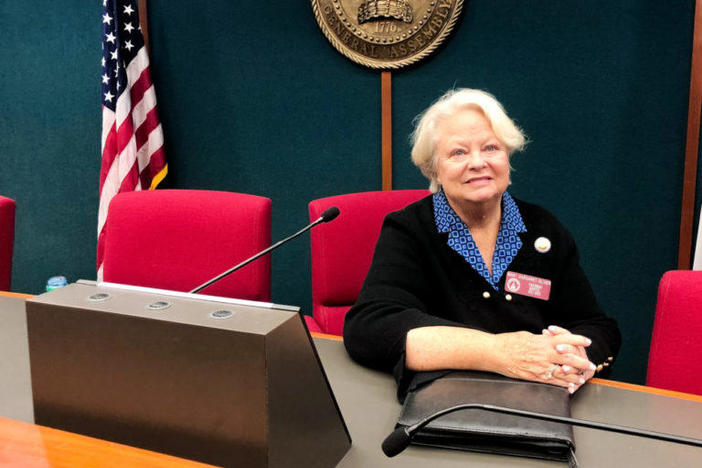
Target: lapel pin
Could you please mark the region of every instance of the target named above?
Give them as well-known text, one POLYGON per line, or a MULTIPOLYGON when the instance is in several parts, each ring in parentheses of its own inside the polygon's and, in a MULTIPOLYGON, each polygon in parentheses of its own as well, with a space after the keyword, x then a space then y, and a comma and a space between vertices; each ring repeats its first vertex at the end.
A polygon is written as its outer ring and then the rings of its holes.
POLYGON ((540 237, 535 240, 534 244, 534 248, 540 253, 547 253, 551 248, 551 242, 548 238, 544 237, 540 237))

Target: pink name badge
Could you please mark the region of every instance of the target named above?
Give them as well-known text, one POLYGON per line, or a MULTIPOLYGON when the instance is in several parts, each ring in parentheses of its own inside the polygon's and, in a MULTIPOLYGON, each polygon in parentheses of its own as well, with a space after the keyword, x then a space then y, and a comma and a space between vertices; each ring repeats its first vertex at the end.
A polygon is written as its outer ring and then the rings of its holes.
POLYGON ((544 300, 548 300, 550 294, 551 282, 550 280, 513 272, 506 272, 505 290, 509 292, 544 300))

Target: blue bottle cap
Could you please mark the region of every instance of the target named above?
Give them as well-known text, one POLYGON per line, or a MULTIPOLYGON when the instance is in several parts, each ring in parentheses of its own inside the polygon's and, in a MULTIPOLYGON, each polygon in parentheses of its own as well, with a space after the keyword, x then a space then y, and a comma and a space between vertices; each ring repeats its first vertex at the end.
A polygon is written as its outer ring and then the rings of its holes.
POLYGON ((49 278, 47 282, 46 289, 48 291, 58 288, 63 287, 67 285, 67 281, 65 276, 54 276, 50 278, 49 278))

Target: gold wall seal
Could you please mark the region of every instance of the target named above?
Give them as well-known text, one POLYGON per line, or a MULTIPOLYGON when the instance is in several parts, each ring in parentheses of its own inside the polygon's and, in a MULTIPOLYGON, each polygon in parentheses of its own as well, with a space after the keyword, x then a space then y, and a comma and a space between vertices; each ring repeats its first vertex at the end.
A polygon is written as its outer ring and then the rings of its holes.
POLYGON ((327 38, 338 51, 355 62, 368 67, 378 69, 397 69, 416 62, 431 54, 443 41, 452 30, 461 12, 463 0, 312 0, 313 11, 320 27, 327 38))

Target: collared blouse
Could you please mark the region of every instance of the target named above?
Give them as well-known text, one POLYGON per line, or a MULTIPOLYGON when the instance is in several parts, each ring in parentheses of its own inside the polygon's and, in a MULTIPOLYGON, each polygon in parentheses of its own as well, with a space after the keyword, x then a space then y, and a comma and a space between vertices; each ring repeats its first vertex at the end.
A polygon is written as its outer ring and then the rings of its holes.
POLYGON ((498 290, 498 283, 521 248, 523 243, 518 233, 528 232, 518 208, 513 198, 505 191, 502 197, 502 215, 492 262, 492 277, 479 250, 467 226, 449 204, 442 190, 433 195, 434 218, 438 231, 442 233, 448 233, 447 245, 464 258, 476 272, 477 272, 492 286, 494 290, 498 290))

